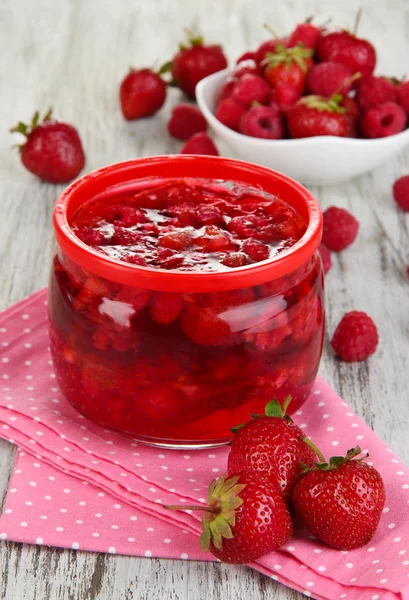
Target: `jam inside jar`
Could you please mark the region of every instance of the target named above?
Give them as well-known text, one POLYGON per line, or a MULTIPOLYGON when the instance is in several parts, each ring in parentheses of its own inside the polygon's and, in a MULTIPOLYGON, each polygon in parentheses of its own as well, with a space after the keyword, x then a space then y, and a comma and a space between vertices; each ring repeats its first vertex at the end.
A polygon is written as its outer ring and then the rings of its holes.
POLYGON ((109 167, 86 176, 68 188, 57 203, 54 215, 57 248, 51 271, 48 303, 51 350, 58 383, 70 403, 87 417, 142 442, 168 447, 201 448, 226 443, 233 437, 230 428, 248 419, 250 413, 263 413, 267 401, 292 396, 289 412, 297 411, 310 394, 322 352, 324 317, 322 268, 318 250, 323 220, 316 202, 306 190, 284 176, 264 168, 227 159, 183 156, 142 159, 109 167))

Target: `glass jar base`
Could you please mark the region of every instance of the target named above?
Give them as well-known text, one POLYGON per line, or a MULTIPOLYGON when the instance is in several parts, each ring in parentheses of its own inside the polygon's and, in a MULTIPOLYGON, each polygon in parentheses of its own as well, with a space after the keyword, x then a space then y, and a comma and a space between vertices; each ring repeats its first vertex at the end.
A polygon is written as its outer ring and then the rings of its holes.
POLYGON ((153 447, 176 450, 201 450, 219 447, 227 445, 231 442, 232 438, 219 439, 206 441, 207 440, 184 440, 162 439, 130 433, 124 431, 113 427, 109 427, 112 431, 129 440, 142 444, 153 447))

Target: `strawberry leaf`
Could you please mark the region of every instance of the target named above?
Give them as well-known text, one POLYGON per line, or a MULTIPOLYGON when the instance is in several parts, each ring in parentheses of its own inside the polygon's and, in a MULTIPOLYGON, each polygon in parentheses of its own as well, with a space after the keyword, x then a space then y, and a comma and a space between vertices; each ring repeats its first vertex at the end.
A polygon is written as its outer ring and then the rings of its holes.
POLYGON ((279 402, 275 399, 274 399, 270 401, 269 401, 265 408, 265 414, 270 417, 282 417, 283 413, 282 408, 279 402))

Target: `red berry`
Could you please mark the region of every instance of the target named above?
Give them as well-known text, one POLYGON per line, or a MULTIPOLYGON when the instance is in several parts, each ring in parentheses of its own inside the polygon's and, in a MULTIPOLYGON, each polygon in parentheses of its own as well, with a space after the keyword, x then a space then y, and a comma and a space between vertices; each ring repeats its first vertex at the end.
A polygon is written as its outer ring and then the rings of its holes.
POLYGON ((162 248, 158 250, 157 255, 156 261, 159 267, 166 269, 173 269, 179 267, 184 261, 184 256, 176 251, 169 248, 162 248))
POLYGON ((152 297, 150 311, 154 321, 161 324, 168 325, 174 321, 178 317, 182 310, 183 306, 183 298, 181 294, 162 292, 155 292, 152 297))
POLYGON ((103 233, 100 231, 95 230, 89 227, 85 227, 76 231, 75 232, 76 236, 84 243, 90 246, 98 246, 103 244, 105 240, 103 233))
POLYGON ((213 155, 218 156, 219 154, 218 150, 211 138, 204 132, 202 132, 194 135, 190 138, 183 147, 180 152, 182 154, 192 154, 209 155, 213 155))
POLYGON ((148 69, 132 70, 123 80, 120 87, 120 102, 123 115, 128 120, 137 119, 150 116, 156 113, 164 104, 166 97, 166 83, 162 80, 160 76, 148 69))
POLYGON ((193 135, 200 132, 205 132, 207 129, 207 124, 206 120, 198 108, 193 105, 184 103, 176 106, 172 109, 171 117, 167 126, 169 134, 176 139, 185 140, 189 139, 193 135))
POLYGON ((240 56, 236 61, 236 63, 237 65, 242 62, 250 60, 256 61, 256 53, 254 52, 246 52, 240 56))
POLYGON ((251 59, 249 60, 243 61, 236 65, 232 74, 233 79, 236 81, 244 75, 249 74, 258 76, 262 75, 262 71, 258 65, 255 60, 251 59))
POLYGON ((326 247, 332 251, 338 252, 345 249, 347 247, 354 241, 357 235, 359 227, 359 223, 351 213, 344 209, 336 207, 329 207, 323 214, 323 229, 322 242, 326 247))
POLYGON ((266 405, 266 415, 261 415, 238 429, 235 433, 228 458, 228 472, 229 476, 242 472, 253 472, 265 477, 277 486, 285 502, 289 502, 294 485, 301 470, 301 463, 312 467, 317 458, 312 449, 303 441, 304 433, 286 414, 287 402, 283 409, 275 399, 266 405))
POLYGON ((314 66, 310 71, 308 75, 307 83, 308 91, 312 94, 329 97, 336 93, 346 94, 352 89, 351 72, 349 68, 342 64, 330 62, 324 62, 314 66))
POLYGON ((114 224, 119 227, 132 227, 138 223, 142 223, 147 220, 147 218, 143 211, 138 208, 125 205, 109 205, 104 212, 104 216, 107 221, 114 224))
POLYGON ((282 139, 284 136, 284 125, 281 116, 277 115, 277 111, 276 108, 267 106, 255 106, 251 108, 241 117, 239 125, 239 130, 242 134, 254 137, 269 139, 282 139))
POLYGON ((269 97, 271 92, 271 88, 263 78, 258 75, 250 74, 243 74, 235 84, 232 90, 232 97, 238 102, 244 106, 248 106, 255 102, 262 104, 266 102, 269 97))
POLYGON ((265 217, 261 217, 249 214, 250 215, 234 217, 229 221, 228 226, 229 231, 236 234, 239 238, 244 239, 252 238, 263 241, 271 241, 274 239, 275 233, 273 224, 265 217))
POLYGON ((356 99, 361 109, 365 110, 387 102, 396 102, 397 98, 397 87, 387 79, 383 77, 376 77, 371 75, 362 79, 358 82, 356 99))
POLYGON ((286 115, 291 107, 300 99, 301 95, 299 89, 291 85, 286 84, 282 84, 276 86, 271 95, 270 100, 270 106, 277 106, 279 110, 282 114, 286 115))
POLYGON ((231 96, 232 90, 236 82, 236 79, 228 79, 221 88, 218 100, 220 104, 224 99, 232 97, 231 96))
POLYGON ((321 256, 322 261, 324 270, 324 274, 328 274, 327 273, 332 267, 331 251, 322 243, 321 243, 319 247, 319 251, 321 256))
POLYGON ((297 515, 303 522, 309 531, 324 543, 332 548, 343 550, 358 548, 368 543, 375 533, 385 504, 385 487, 379 472, 373 467, 357 458, 362 451, 357 447, 348 451, 346 457, 333 457, 327 464, 324 460, 315 467, 301 476, 295 486, 292 497, 293 506, 297 515))
POLYGON ((331 344, 336 354, 341 357, 344 361, 351 362, 363 361, 375 352, 378 344, 378 332, 375 323, 366 313, 357 311, 352 311, 344 315, 344 316, 338 325, 331 341, 331 344))
POLYGON ((201 204, 197 206, 196 212, 197 220, 201 225, 210 225, 223 226, 224 224, 223 212, 217 206, 206 204, 201 204))
POLYGON ((352 98, 348 96, 344 96, 344 97, 340 104, 346 111, 345 115, 346 114, 348 122, 348 137, 358 137, 358 120, 360 116, 360 109, 356 101, 352 98))
POLYGON ((319 62, 329 62, 340 63, 349 68, 352 73, 361 73, 362 76, 371 75, 375 68, 376 62, 376 53, 374 47, 368 41, 359 38, 347 31, 338 31, 329 33, 321 36, 318 41, 316 51, 319 62))
POLYGON ((409 115, 409 81, 405 81, 400 84, 397 89, 397 100, 400 105, 401 105, 405 110, 409 115))
POLYGON ((185 310, 181 316, 181 327, 184 333, 197 344, 208 346, 221 346, 225 345, 230 336, 230 325, 222 318, 226 308, 203 308, 192 305, 185 310))
POLYGON ((362 135, 367 138, 382 138, 397 134, 405 128, 407 120, 407 115, 404 109, 399 105, 393 102, 386 102, 368 110, 363 113, 360 124, 362 135))
POLYGON ((246 253, 249 257, 249 258, 255 262, 259 262, 269 259, 270 251, 269 247, 253 239, 247 239, 244 243, 242 247, 242 251, 246 253))
POLYGON ((213 225, 209 225, 204 228, 204 233, 194 239, 194 244, 201 247, 208 252, 216 252, 225 250, 230 248, 232 243, 230 238, 227 232, 222 230, 217 227, 213 225))
POLYGON ((287 123, 290 135, 294 138, 302 138, 327 135, 345 137, 348 135, 349 127, 348 119, 345 113, 345 109, 340 105, 340 99, 332 98, 328 99, 320 96, 305 96, 294 105, 289 111, 287 117, 287 123))
POLYGON ((274 88, 280 85, 290 85, 298 89, 301 95, 304 92, 306 77, 309 70, 314 64, 312 58, 313 51, 299 46, 292 48, 285 48, 282 46, 278 46, 275 53, 271 57, 267 57, 263 63, 265 63, 265 77, 274 88))
POLYGON ((315 49, 317 45, 318 41, 321 36, 321 29, 309 22, 298 24, 292 34, 289 37, 288 42, 288 46, 291 47, 301 44, 306 48, 315 49))
POLYGON ((169 248, 176 250, 185 249, 189 247, 192 241, 193 237, 192 232, 188 230, 183 230, 179 231, 173 231, 163 234, 159 240, 159 244, 164 247, 169 248))
POLYGON ((287 41, 283 39, 273 38, 275 39, 270 39, 263 42, 257 50, 255 54, 255 59, 256 63, 260 64, 266 57, 268 53, 274 54, 279 46, 286 47, 287 41))
POLYGON ((393 195, 396 202, 401 209, 405 211, 409 211, 409 175, 405 175, 394 182, 393 187, 393 195))
POLYGON ((11 131, 23 134, 26 138, 25 143, 20 146, 21 160, 24 166, 33 174, 46 181, 53 183, 64 183, 76 178, 85 165, 85 157, 80 138, 75 128, 67 123, 50 119, 53 111, 49 110, 40 123, 38 111, 34 116, 30 125, 20 122, 11 131))
POLYGON ((177 218, 178 224, 182 227, 195 226, 197 222, 196 213, 196 207, 192 204, 185 203, 177 205, 171 206, 167 211, 170 215, 177 218))
POLYGON ((235 268, 243 266, 248 264, 247 257, 244 253, 240 252, 234 252, 225 255, 221 262, 224 265, 230 268, 235 268))
POLYGON ((232 129, 237 131, 239 127, 239 123, 241 118, 246 111, 245 107, 232 98, 228 97, 220 101, 217 107, 215 114, 216 118, 224 125, 232 129))
POLYGON ((172 75, 180 89, 193 99, 195 98, 195 89, 198 82, 209 75, 227 67, 227 61, 221 46, 215 45, 210 46, 204 45, 203 38, 197 37, 189 40, 190 46, 181 46, 180 50, 173 59, 172 66, 172 75))
POLYGON ((212 482, 209 488, 207 503, 209 511, 204 513, 202 521, 203 531, 200 540, 203 550, 210 550, 214 556, 224 562, 235 564, 246 564, 274 551, 286 542, 293 532, 293 528, 290 515, 273 482, 249 471, 228 479, 226 475, 221 478, 212 482))
POLYGON ((133 246, 138 243, 141 237, 140 232, 134 231, 119 226, 114 228, 114 232, 112 236, 109 241, 109 245, 128 246, 133 246))

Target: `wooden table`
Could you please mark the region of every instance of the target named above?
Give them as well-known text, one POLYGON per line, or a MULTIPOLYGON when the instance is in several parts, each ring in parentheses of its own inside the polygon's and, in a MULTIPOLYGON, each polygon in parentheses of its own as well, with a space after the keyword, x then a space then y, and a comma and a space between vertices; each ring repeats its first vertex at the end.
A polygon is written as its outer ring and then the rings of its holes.
MULTIPOLYGON (((247 49, 256 47, 264 37, 262 22, 270 23, 278 33, 288 32, 293 25, 313 13, 318 24, 331 16, 333 23, 352 28, 357 7, 355 0, 308 1, 297 0, 266 3, 262 0, 208 0, 203 2, 154 0, 35 0, 0 0, 0 84, 1 88, 0 137, 0 309, 46 285, 50 259, 54 243, 50 219, 53 205, 62 187, 39 182, 19 165, 18 152, 10 150, 13 138, 4 133, 20 119, 29 119, 34 111, 54 106, 56 114, 74 123, 80 131, 87 154, 87 170, 134 157, 177 152, 181 146, 170 139, 164 130, 170 108, 181 96, 172 89, 164 110, 152 120, 125 123, 118 108, 118 84, 130 65, 145 66, 166 61, 183 38, 182 27, 197 27, 211 42, 222 42, 231 60, 247 49)), ((347 251, 333 258, 334 267, 327 278, 327 334, 320 372, 352 408, 409 464, 408 342, 409 250, 409 217, 397 211, 391 196, 391 184, 400 175, 409 171, 409 151, 374 172, 341 186, 311 189, 324 208, 334 204, 348 209, 356 215, 361 225, 358 239, 347 251), (329 339, 342 314, 351 309, 362 309, 372 315, 380 330, 380 346, 370 361, 349 365, 336 360, 330 350, 329 339)), ((234 567, 210 563, 158 560, 96 554, 2 542, 0 546, 1 600, 105 600, 260 599, 296 599, 302 596, 245 567, 234 567)), ((408 71, 409 42, 408 38, 409 6, 405 0, 360 0, 364 11, 359 31, 374 41, 380 53, 378 73, 401 76, 408 71)), ((15 448, 5 442, 0 442, 0 493, 5 496, 15 448)))

